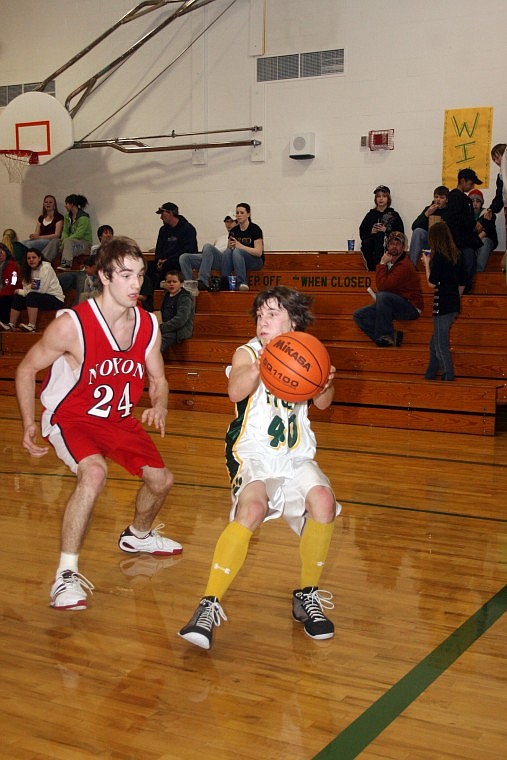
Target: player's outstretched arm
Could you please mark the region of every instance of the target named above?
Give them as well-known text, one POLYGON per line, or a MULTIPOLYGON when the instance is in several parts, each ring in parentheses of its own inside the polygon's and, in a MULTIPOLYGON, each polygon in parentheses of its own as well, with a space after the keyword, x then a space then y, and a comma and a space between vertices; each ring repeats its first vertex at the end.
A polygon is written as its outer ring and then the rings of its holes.
POLYGON ((332 402, 334 395, 334 378, 336 370, 334 366, 331 366, 329 376, 326 384, 321 392, 313 398, 313 402, 317 408, 322 409, 328 408, 332 402))
POLYGON ((231 371, 229 375, 228 390, 228 394, 231 402, 236 403, 250 395, 256 390, 260 380, 259 359, 252 361, 252 356, 249 351, 240 347, 233 356, 231 366, 231 371))
POLYGON ((143 411, 141 418, 142 424, 147 424, 154 427, 160 431, 162 438, 165 434, 165 430, 168 402, 168 384, 165 375, 165 369, 160 348, 161 338, 159 334, 153 347, 146 359, 146 366, 149 382, 149 391, 151 407, 143 411))
POLYGON ((66 353, 74 354, 79 343, 74 325, 70 317, 63 315, 49 324, 40 339, 28 352, 18 367, 16 374, 16 395, 22 421, 23 429, 22 445, 33 457, 42 457, 48 452, 48 447, 37 444, 37 426, 35 422, 35 385, 37 373, 47 368, 60 356, 66 353))

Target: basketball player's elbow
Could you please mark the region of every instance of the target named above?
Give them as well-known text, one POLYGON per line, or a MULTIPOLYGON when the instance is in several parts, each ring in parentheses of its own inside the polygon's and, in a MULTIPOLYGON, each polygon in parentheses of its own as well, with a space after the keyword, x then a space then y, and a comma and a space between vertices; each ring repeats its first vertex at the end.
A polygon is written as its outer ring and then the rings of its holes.
POLYGON ((251 383, 246 384, 243 382, 229 382, 228 387, 228 394, 229 398, 232 403, 237 403, 241 401, 250 395, 254 392, 258 384, 258 379, 257 382, 253 387, 251 383))

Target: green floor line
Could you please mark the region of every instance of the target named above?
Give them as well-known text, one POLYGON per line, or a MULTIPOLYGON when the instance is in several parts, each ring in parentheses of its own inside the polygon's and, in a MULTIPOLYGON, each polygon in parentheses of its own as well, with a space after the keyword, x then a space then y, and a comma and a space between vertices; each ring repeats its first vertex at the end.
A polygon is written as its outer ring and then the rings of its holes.
POLYGON ((406 675, 402 678, 322 750, 315 756, 313 760, 352 760, 364 749, 457 659, 495 623, 507 609, 507 586, 505 586, 406 675))

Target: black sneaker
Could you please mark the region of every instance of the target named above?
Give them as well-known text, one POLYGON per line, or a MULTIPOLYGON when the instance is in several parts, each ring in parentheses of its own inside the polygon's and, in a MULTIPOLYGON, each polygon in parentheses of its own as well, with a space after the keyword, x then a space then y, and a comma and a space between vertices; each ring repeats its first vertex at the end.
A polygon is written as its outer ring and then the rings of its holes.
POLYGON ((394 345, 398 347, 402 345, 404 335, 403 331, 399 330, 394 332, 394 345))
POLYGON ((322 640, 334 637, 334 624, 322 613, 322 608, 333 609, 332 595, 329 591, 320 590, 316 587, 307 587, 293 591, 293 619, 304 624, 306 634, 312 638, 322 640))
POLYGON ((217 598, 212 596, 202 598, 194 614, 186 626, 181 629, 178 635, 195 645, 208 650, 212 644, 214 626, 220 626, 222 618, 225 622, 227 618, 217 598))
POLYGON ((395 344, 395 338, 388 335, 384 335, 375 341, 376 345, 380 347, 391 347, 395 344))
POLYGON ((202 280, 198 280, 197 283, 197 287, 199 291, 209 291, 210 289, 202 280))

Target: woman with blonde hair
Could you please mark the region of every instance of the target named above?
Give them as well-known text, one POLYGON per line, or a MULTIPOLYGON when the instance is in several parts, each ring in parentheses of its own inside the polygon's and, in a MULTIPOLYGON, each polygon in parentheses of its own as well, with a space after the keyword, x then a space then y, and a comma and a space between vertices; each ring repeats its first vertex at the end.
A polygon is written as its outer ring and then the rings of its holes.
POLYGON ((17 234, 11 227, 4 230, 1 243, 7 247, 13 258, 20 267, 23 262, 27 248, 23 243, 19 242, 17 234))
POLYGON ((433 225, 428 231, 429 252, 423 252, 422 259, 425 268, 427 280, 434 293, 433 304, 433 334, 430 341, 430 354, 428 366, 425 373, 425 380, 435 380, 439 369, 443 381, 451 381, 455 380, 453 361, 449 346, 450 329, 460 310, 460 299, 466 283, 466 275, 460 250, 456 247, 447 224, 441 222, 433 225))
POLYGON ((59 240, 61 236, 64 222, 64 216, 58 211, 56 197, 49 194, 44 197, 41 215, 38 217, 34 233, 30 234, 29 239, 23 241, 23 245, 29 248, 41 251, 46 247, 51 240, 59 240))

